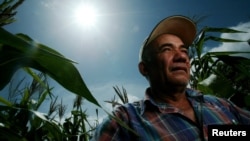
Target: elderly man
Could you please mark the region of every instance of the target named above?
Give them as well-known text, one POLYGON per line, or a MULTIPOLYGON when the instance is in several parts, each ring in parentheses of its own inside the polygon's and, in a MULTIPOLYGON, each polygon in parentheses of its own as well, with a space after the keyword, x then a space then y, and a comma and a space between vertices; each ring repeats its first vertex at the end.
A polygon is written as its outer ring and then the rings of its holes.
POLYGON ((130 141, 183 141, 187 140, 194 141, 200 140, 202 141, 208 139, 208 126, 211 125, 233 124, 237 123, 250 125, 250 113, 239 108, 227 100, 208 95, 204 95, 194 90, 187 88, 190 77, 190 62, 188 54, 188 48, 192 43, 196 35, 196 26, 194 22, 187 17, 176 15, 164 19, 157 24, 144 43, 140 53, 139 71, 148 81, 150 85, 146 90, 144 99, 140 101, 126 104, 117 108, 113 112, 115 117, 119 118, 124 123, 135 132, 132 132, 117 122, 117 120, 110 117, 103 121, 97 128, 92 140, 105 141, 119 140, 130 141))

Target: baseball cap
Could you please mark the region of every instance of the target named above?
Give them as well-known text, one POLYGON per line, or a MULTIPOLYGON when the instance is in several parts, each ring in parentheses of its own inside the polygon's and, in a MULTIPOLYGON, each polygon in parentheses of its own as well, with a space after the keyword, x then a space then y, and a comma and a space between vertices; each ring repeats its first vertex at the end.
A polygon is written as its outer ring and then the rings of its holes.
POLYGON ((194 22, 190 19, 187 17, 179 15, 175 15, 173 16, 167 17, 160 21, 154 28, 151 32, 150 34, 144 42, 141 49, 140 54, 140 61, 142 56, 142 55, 144 52, 144 48, 148 46, 154 39, 160 35, 167 33, 168 34, 173 34, 177 36, 182 40, 185 45, 190 46, 193 42, 195 38, 196 34, 196 26, 194 22))

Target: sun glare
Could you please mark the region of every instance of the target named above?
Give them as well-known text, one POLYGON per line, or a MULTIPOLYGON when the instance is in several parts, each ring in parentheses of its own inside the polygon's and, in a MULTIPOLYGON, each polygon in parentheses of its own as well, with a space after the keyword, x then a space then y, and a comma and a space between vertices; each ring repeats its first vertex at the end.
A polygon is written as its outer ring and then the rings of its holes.
POLYGON ((81 25, 86 26, 94 26, 96 22, 97 18, 97 13, 96 9, 92 6, 88 5, 82 5, 75 9, 75 13, 74 14, 76 22, 81 25))

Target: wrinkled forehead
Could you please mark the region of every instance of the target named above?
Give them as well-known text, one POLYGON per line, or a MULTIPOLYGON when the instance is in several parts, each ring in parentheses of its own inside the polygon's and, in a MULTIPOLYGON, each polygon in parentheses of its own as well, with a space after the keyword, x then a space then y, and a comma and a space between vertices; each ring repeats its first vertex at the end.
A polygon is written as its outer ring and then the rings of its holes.
POLYGON ((176 35, 172 34, 162 34, 160 35, 154 39, 151 43, 154 47, 161 46, 165 44, 171 44, 175 46, 182 47, 187 46, 187 47, 189 46, 185 45, 182 39, 176 35))
POLYGON ((170 46, 176 47, 179 48, 188 48, 189 46, 184 44, 183 40, 179 37, 177 35, 171 34, 162 34, 160 35, 153 40, 146 46, 145 45, 144 50, 147 50, 152 51, 156 49, 160 48, 167 45, 170 46))

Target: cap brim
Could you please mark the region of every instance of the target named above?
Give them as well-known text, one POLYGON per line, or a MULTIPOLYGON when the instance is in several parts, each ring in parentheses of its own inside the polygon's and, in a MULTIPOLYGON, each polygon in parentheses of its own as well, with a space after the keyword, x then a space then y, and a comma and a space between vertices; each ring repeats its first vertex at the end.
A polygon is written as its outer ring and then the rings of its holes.
POLYGON ((146 46, 151 42, 157 37, 163 34, 173 34, 177 36, 182 40, 185 45, 190 46, 193 42, 195 38, 196 34, 196 26, 194 22, 188 18, 183 16, 172 16, 164 19, 157 24, 147 39, 146 43, 143 45, 146 46))

